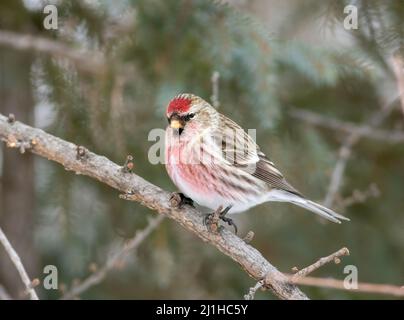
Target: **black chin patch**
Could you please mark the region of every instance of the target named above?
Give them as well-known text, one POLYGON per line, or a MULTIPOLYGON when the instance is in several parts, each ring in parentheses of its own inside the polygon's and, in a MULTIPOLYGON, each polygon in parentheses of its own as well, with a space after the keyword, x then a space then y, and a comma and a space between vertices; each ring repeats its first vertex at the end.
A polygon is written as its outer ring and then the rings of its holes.
POLYGON ((179 128, 178 130, 180 136, 181 134, 184 130, 183 128, 182 128, 179 128))

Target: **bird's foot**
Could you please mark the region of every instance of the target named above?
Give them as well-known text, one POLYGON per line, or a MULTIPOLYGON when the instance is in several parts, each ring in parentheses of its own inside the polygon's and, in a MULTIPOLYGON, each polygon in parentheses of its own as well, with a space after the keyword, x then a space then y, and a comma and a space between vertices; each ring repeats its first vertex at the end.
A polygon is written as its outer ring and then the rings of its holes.
POLYGON ((237 234, 238 230, 237 226, 231 218, 225 217, 224 216, 220 218, 221 220, 225 222, 229 225, 233 227, 234 229, 235 234, 237 234))
POLYGON ((226 216, 226 215, 231 208, 231 206, 226 207, 223 211, 223 206, 220 206, 216 211, 212 213, 206 214, 203 220, 204 225, 206 225, 210 231, 216 233, 221 230, 222 227, 219 224, 219 220, 221 220, 225 222, 229 225, 233 226, 235 230, 235 234, 237 234, 238 229, 236 225, 233 220, 227 217, 226 216))
POLYGON ((185 205, 189 205, 193 207, 194 207, 193 199, 186 197, 183 193, 173 192, 169 200, 171 206, 176 208, 180 208, 185 205))
POLYGON ((220 212, 217 211, 222 210, 222 207, 219 207, 215 212, 211 213, 205 214, 203 219, 203 223, 208 229, 210 231, 214 233, 218 233, 220 227, 219 224, 219 216, 220 212))

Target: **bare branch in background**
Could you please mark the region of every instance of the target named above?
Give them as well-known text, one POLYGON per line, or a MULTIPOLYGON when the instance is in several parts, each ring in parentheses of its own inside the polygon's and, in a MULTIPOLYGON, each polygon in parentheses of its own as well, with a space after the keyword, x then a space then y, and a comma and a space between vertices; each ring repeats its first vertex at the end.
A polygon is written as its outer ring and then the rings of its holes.
POLYGON ((344 132, 349 134, 342 144, 338 152, 338 158, 332 174, 327 194, 324 200, 324 205, 330 207, 333 205, 336 196, 341 186, 347 163, 351 155, 353 146, 360 141, 360 139, 365 137, 390 143, 399 143, 404 142, 404 132, 400 131, 392 131, 377 129, 393 109, 397 98, 395 98, 380 110, 376 112, 365 125, 358 125, 334 119, 306 110, 300 110, 296 108, 292 108, 289 113, 292 117, 306 122, 310 124, 344 132))
POLYGON ((39 300, 39 299, 33 287, 32 282, 29 277, 19 256, 10 243, 1 228, 0 229, 0 242, 3 246, 6 252, 15 266, 26 288, 26 291, 29 295, 31 300, 39 300))
POLYGON ((43 53, 50 54, 55 57, 65 58, 70 60, 81 70, 95 74, 103 74, 106 70, 106 64, 102 55, 97 52, 90 52, 80 49, 75 48, 60 41, 49 39, 45 37, 16 33, 16 32, 0 30, 0 45, 6 45, 19 50, 31 50, 43 53))
MULTIPOLYGON (((404 287, 397 286, 385 284, 364 283, 359 282, 357 289, 347 289, 345 285, 343 280, 340 280, 329 278, 305 277, 301 277, 296 279, 291 283, 302 285, 342 290, 354 292, 358 292, 374 294, 389 295, 400 297, 404 297, 404 287)), ((294 275, 290 275, 290 279, 293 279, 294 275)))
MULTIPOLYGON (((298 278, 304 277, 316 270, 320 268, 324 265, 332 261, 339 263, 339 257, 349 255, 349 250, 345 247, 327 256, 322 258, 321 258, 316 262, 309 266, 297 272, 292 276, 288 276, 288 280, 290 283, 294 283, 300 279, 298 278)), ((265 277, 263 280, 257 282, 256 285, 250 288, 248 294, 244 295, 244 300, 253 300, 257 291, 262 288, 265 288, 267 284, 265 277)))
POLYGON ((338 197, 336 202, 336 206, 338 210, 342 210, 348 207, 358 203, 363 203, 367 200, 371 198, 375 198, 380 196, 380 191, 378 187, 375 183, 372 183, 367 189, 363 190, 359 190, 355 189, 349 197, 343 198, 338 197))
POLYGON ((348 159, 350 158, 351 154, 351 149, 355 143, 354 140, 356 140, 356 134, 352 133, 339 149, 337 162, 333 170, 330 182, 326 196, 324 200, 324 205, 327 207, 332 207, 336 196, 341 186, 348 159))
MULTIPOLYGON (((313 264, 301 270, 294 274, 285 274, 288 282, 294 284, 341 290, 356 292, 389 295, 401 297, 404 297, 404 287, 385 284, 362 283, 358 283, 356 289, 347 287, 343 280, 327 278, 308 277, 307 275, 320 268, 326 264, 331 262, 340 263, 340 257, 349 255, 349 250, 345 247, 328 256, 321 258, 313 264)), ((265 277, 264 279, 257 282, 254 286, 250 288, 248 294, 244 295, 244 299, 248 300, 252 300, 259 289, 265 289, 268 284, 268 279, 265 277)))
POLYGON ((402 56, 398 53, 397 53, 391 58, 393 68, 393 72, 394 72, 397 84, 397 88, 399 95, 401 103, 401 107, 404 115, 404 61, 402 56))
POLYGON ((329 117, 310 111, 294 108, 289 110, 289 115, 294 118, 301 120, 309 124, 345 133, 351 134, 356 132, 361 131, 362 137, 377 140, 381 142, 388 143, 400 143, 404 142, 404 131, 392 131, 374 128, 370 126, 365 126, 339 120, 329 117))
POLYGON ((341 146, 338 153, 338 158, 332 174, 330 182, 326 196, 324 200, 324 205, 328 207, 332 207, 336 196, 341 186, 347 163, 347 162, 351 155, 353 146, 360 141, 364 134, 368 131, 367 127, 375 128, 381 125, 381 124, 394 108, 397 97, 395 97, 378 111, 373 114, 368 122, 368 124, 362 127, 359 127, 357 131, 352 132, 344 141, 341 146))
POLYGON ((219 93, 219 84, 220 74, 218 71, 214 71, 211 78, 212 86, 212 93, 211 100, 212 106, 216 109, 218 109, 220 106, 219 93))
POLYGON ((46 133, 42 130, 25 125, 17 121, 10 125, 6 117, 0 114, 0 138, 7 143, 11 139, 19 141, 35 141, 35 144, 29 151, 50 160, 61 164, 68 170, 91 177, 115 189, 128 195, 127 199, 135 201, 174 220, 186 229, 212 245, 236 262, 252 277, 258 281, 266 277, 268 286, 275 295, 282 299, 308 299, 306 295, 295 286, 286 282, 287 278, 262 256, 260 252, 229 231, 225 229, 218 233, 209 232, 202 222, 204 215, 190 206, 185 206, 181 208, 172 207, 169 200, 172 194, 150 183, 134 173, 122 173, 122 167, 114 163, 105 157, 97 155, 86 149, 84 158, 77 158, 77 145, 66 141, 46 133))
POLYGON ((136 232, 135 236, 124 244, 120 249, 115 252, 112 252, 112 254, 105 264, 99 269, 79 284, 74 286, 70 291, 63 295, 62 299, 71 299, 77 297, 85 291, 91 287, 99 283, 106 277, 107 273, 113 269, 116 265, 124 259, 131 253, 135 252, 138 248, 151 233, 153 231, 159 226, 164 217, 162 214, 149 220, 147 227, 140 231, 136 232))

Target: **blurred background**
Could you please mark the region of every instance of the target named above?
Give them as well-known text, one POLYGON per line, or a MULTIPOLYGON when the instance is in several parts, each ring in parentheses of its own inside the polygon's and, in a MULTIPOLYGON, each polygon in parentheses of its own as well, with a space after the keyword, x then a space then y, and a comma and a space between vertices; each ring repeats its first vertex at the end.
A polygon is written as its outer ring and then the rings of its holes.
MULTIPOLYGON (((251 244, 283 272, 290 272, 293 267, 301 268, 347 245, 352 254, 337 265, 329 264, 312 275, 344 279, 344 265, 356 265, 360 281, 404 285, 404 138, 404 109, 398 97, 399 79, 396 66, 404 56, 404 2, 400 0, 384 1, 278 1, 252 0, 248 1, 166 0, 75 1, 1 0, 0 5, 0 31, 13 32, 8 43, 0 43, 0 114, 15 114, 16 119, 89 149, 122 165, 128 154, 134 155, 135 173, 167 190, 176 191, 161 164, 152 165, 146 156, 154 141, 148 141, 149 130, 167 126, 164 111, 171 97, 182 92, 192 92, 210 101, 214 87, 218 88, 219 110, 244 127, 257 130, 257 142, 296 188, 310 198, 327 204, 350 218, 351 222, 338 225, 321 220, 305 210, 286 204, 263 204, 235 218, 242 236, 252 229, 256 234, 251 244), (14 35, 28 35, 39 45, 36 37, 49 39, 62 45, 63 50, 22 50, 15 47, 14 35), (332 196, 329 191, 333 172, 343 144, 351 150, 340 185, 332 196), (58 10, 58 29, 45 30, 43 7, 54 3, 58 10), (345 8, 350 3, 358 8, 358 29, 344 29, 345 8), (363 125, 376 127, 354 141, 347 140, 355 128, 363 125), (340 123, 351 125, 351 132, 340 123)), ((40 285, 37 290, 41 298, 56 299, 105 263, 112 247, 134 236, 155 213, 139 204, 120 200, 117 192, 94 180, 67 172, 59 165, 28 153, 22 154, 0 145, 0 225, 20 255, 31 277, 43 279, 43 266, 50 264, 58 267, 59 290, 46 290, 40 285)), ((108 273, 103 281, 82 293, 79 298, 144 299, 241 299, 255 282, 231 260, 172 221, 164 220, 137 250, 108 273)), ((22 284, 4 251, 0 247, 0 284, 14 297, 21 297, 22 284)), ((310 297, 317 299, 359 299, 388 297, 319 288, 301 287, 310 297)), ((257 299, 276 299, 269 291, 256 293, 257 299)))

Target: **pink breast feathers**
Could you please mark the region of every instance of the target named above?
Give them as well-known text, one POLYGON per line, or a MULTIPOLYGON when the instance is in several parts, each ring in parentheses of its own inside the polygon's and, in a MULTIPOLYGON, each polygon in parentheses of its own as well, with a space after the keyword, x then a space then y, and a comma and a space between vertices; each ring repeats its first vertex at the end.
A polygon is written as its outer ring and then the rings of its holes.
POLYGON ((171 178, 180 190, 186 194, 190 194, 194 193, 203 194, 210 196, 212 192, 212 185, 207 184, 201 182, 205 182, 207 178, 206 175, 207 173, 202 164, 200 164, 197 162, 193 162, 190 158, 192 153, 187 153, 187 161, 183 158, 178 146, 170 146, 167 151, 168 153, 167 161, 166 165, 167 171, 171 178))

